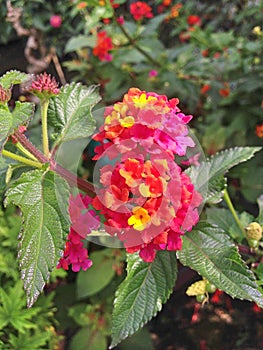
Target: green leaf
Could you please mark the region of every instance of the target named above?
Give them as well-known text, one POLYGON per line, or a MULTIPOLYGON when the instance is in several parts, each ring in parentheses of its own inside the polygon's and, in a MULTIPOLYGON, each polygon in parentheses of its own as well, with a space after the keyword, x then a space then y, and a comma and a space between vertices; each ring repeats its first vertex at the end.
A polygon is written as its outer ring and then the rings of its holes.
POLYGON ((240 163, 248 160, 253 157, 255 153, 261 150, 261 147, 235 147, 217 153, 206 161, 200 163, 199 167, 191 167, 186 171, 191 178, 194 184, 196 184, 196 188, 203 196, 207 202, 211 202, 213 203, 218 202, 219 198, 222 198, 223 194, 223 190, 225 186, 225 183, 222 177, 224 176, 229 169, 240 163))
POLYGON ((250 271, 239 255, 237 248, 229 238, 229 237, 221 228, 202 222, 201 222, 190 232, 186 233, 183 237, 183 246, 182 250, 176 253, 182 264, 187 266, 196 271, 202 276, 206 278, 219 289, 224 291, 232 297, 256 302, 261 307, 263 307, 263 295, 256 282, 254 274, 250 271))
POLYGON ((107 286, 115 275, 115 272, 113 268, 113 264, 116 258, 111 254, 112 250, 110 249, 103 249, 105 250, 96 251, 90 254, 90 258, 93 263, 92 267, 86 271, 79 271, 77 278, 77 295, 79 299, 87 297, 95 294, 107 286))
POLYGON ((107 350, 107 341, 105 335, 101 332, 97 330, 92 331, 87 327, 83 328, 81 328, 73 337, 69 347, 69 350, 77 350, 75 349, 82 350, 107 350))
POLYGON ((13 120, 12 125, 13 130, 18 128, 21 125, 28 125, 34 114, 34 110, 35 106, 33 103, 28 102, 24 102, 16 101, 14 110, 12 112, 12 116, 13 120))
POLYGON ((4 191, 6 187, 6 176, 10 165, 15 163, 14 162, 14 161, 9 158, 1 157, 0 158, 0 202, 1 200, 1 196, 2 196, 4 191))
POLYGON ((94 106, 100 99, 97 86, 92 86, 88 87, 84 86, 79 83, 71 83, 70 85, 66 85, 61 89, 61 93, 50 100, 48 115, 48 119, 50 123, 55 129, 55 141, 53 148, 64 142, 89 137, 93 132, 95 128, 95 121, 92 116, 91 111, 94 106))
POLYGON ((153 263, 147 263, 140 259, 138 254, 132 254, 127 256, 127 277, 120 285, 116 293, 112 318, 112 342, 110 348, 114 347, 121 341, 134 333, 153 317, 161 310, 162 304, 166 302, 172 291, 176 281, 177 273, 176 257, 173 253, 165 251, 159 251, 153 263))
POLYGON ((27 125, 32 117, 34 112, 34 103, 24 102, 22 103, 17 100, 14 109, 11 113, 8 106, 0 105, 0 154, 2 150, 9 137, 14 131, 16 129, 22 124, 27 125))
POLYGON ((79 35, 71 38, 70 38, 66 45, 65 49, 65 53, 70 53, 68 52, 76 51, 83 48, 84 47, 89 47, 93 48, 96 44, 96 40, 95 36, 79 35))
POLYGON ((257 219, 259 223, 263 224, 263 195, 262 195, 257 199, 257 203, 259 208, 259 213, 257 219))
POLYGON ((244 236, 241 231, 239 227, 233 217, 233 216, 229 210, 224 208, 220 208, 212 207, 213 208, 208 208, 206 209, 207 219, 208 223, 215 225, 219 227, 225 232, 229 234, 235 241, 240 242, 244 239, 244 236))
POLYGON ((49 279, 50 272, 57 264, 60 257, 62 256, 67 235, 70 227, 68 209, 69 194, 68 185, 65 180, 61 178, 52 172, 43 172, 39 170, 35 170, 23 174, 21 177, 12 184, 6 193, 6 198, 5 205, 11 202, 20 207, 23 215, 23 226, 20 233, 19 258, 19 264, 24 285, 27 295, 27 303, 29 308, 33 304, 49 279))
POLYGON ((123 350, 135 350, 133 349, 140 350, 146 350, 144 349, 150 350, 154 350, 153 342, 151 338, 150 332, 148 331, 146 327, 144 327, 130 337, 126 339, 119 345, 118 344, 118 349, 123 350))
POLYGON ((12 115, 7 106, 0 105, 0 154, 9 136, 12 125, 12 115))
POLYGON ((16 70, 12 70, 7 72, 1 77, 0 78, 0 83, 4 89, 8 89, 13 85, 20 84, 25 82, 29 79, 29 75, 25 73, 16 70))
POLYGON ((40 312, 40 308, 36 307, 30 309, 30 310, 26 309, 25 305, 24 292, 22 288, 22 284, 19 280, 14 287, 10 288, 7 293, 4 289, 0 288, 0 300, 1 304, 0 311, 0 326, 3 327, 5 323, 5 325, 10 324, 16 329, 20 332, 24 332, 28 328, 36 328, 36 324, 30 320, 40 312))

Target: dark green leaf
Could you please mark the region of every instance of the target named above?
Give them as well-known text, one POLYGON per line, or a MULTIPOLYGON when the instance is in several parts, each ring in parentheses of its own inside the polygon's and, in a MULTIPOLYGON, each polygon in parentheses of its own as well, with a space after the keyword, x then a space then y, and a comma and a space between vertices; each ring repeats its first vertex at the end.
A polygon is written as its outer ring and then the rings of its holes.
POLYGON ((68 209, 69 194, 68 185, 65 180, 59 177, 54 172, 43 172, 39 170, 34 170, 24 174, 12 184, 6 193, 6 204, 11 202, 20 207, 23 215, 23 226, 20 234, 19 257, 19 264, 24 285, 27 295, 27 303, 29 308, 33 304, 49 279, 50 272, 57 264, 63 252, 67 235, 70 227, 68 209))
POLYGON ((259 209, 259 213, 257 219, 262 225, 263 223, 263 195, 261 195, 258 199, 257 201, 259 209))
POLYGON ((111 348, 117 345, 120 341, 133 334, 160 311, 163 303, 165 303, 172 292, 177 276, 177 271, 176 258, 173 253, 165 251, 159 251, 153 263, 147 263, 140 259, 137 254, 128 255, 127 274, 126 279, 122 282, 117 291, 114 303, 114 307, 112 319, 112 339, 111 348))
POLYGON ((0 78, 0 84, 1 84, 3 88, 8 89, 13 85, 20 84, 27 81, 29 79, 29 75, 25 73, 16 70, 12 70, 7 72, 1 77, 0 78))
POLYGON ((92 267, 86 271, 79 271, 77 278, 77 295, 79 299, 92 295, 98 292, 107 286, 115 275, 115 272, 113 268, 113 264, 115 260, 114 256, 107 253, 113 251, 110 249, 106 249, 104 250, 96 251, 90 254, 90 258, 93 263, 92 267))
POLYGON ((48 115, 48 119, 50 123, 55 129, 55 139, 54 148, 64 142, 89 137, 93 132, 95 128, 95 122, 92 116, 91 111, 94 106, 100 99, 97 86, 92 86, 88 87, 84 86, 79 83, 72 83, 61 88, 61 93, 50 100, 48 115))
POLYGON ((201 222, 190 232, 185 234, 183 238, 183 249, 178 252, 178 257, 183 265, 188 266, 199 273, 202 276, 206 278, 219 289, 224 291, 232 297, 256 302, 261 307, 263 307, 263 295, 261 291, 258 287, 253 274, 242 260, 235 245, 230 241, 229 237, 223 230, 218 227, 210 225, 206 223, 201 222))
POLYGON ((100 350, 107 350, 107 342, 106 338, 104 334, 97 330, 95 330, 91 331, 90 328, 86 327, 85 328, 81 328, 73 337, 69 347, 69 350, 100 350))
POLYGON ((240 163, 248 160, 253 157, 255 153, 261 150, 261 147, 235 147, 217 153, 213 156, 209 158, 206 162, 202 162, 198 167, 191 167, 186 171, 191 178, 194 184, 196 184, 196 188, 203 196, 208 203, 211 198, 213 204, 215 199, 218 201, 219 198, 223 196, 224 180, 223 182, 222 176, 231 168, 240 163))
POLYGON ((220 208, 212 207, 213 208, 208 208, 206 209, 207 219, 208 223, 215 225, 219 227, 225 232, 229 234, 235 241, 241 242, 244 238, 244 236, 229 210, 224 208, 220 208))
POLYGON ((133 349, 140 350, 146 350, 144 349, 150 350, 154 350, 153 342, 151 338, 150 332, 148 331, 146 327, 144 327, 130 337, 124 340, 118 347, 121 350, 135 350, 133 349))
POLYGON ((206 197, 206 202, 211 204, 215 204, 221 201, 222 198, 224 194, 224 191, 227 186, 227 181, 225 177, 223 176, 218 176, 208 183, 208 189, 206 197))

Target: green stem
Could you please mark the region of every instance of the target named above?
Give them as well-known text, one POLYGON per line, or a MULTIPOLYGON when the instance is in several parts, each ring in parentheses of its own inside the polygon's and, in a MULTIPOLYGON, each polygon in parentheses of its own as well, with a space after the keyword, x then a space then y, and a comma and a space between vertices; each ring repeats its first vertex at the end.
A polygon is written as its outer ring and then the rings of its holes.
POLYGON ((245 231, 243 225, 241 223, 235 210, 229 195, 227 189, 224 190, 224 195, 223 197, 232 215, 241 231, 243 235, 245 235, 245 231))
POLYGON ((6 150, 2 150, 2 154, 3 156, 11 158, 19 162, 23 163, 27 165, 41 169, 43 165, 39 162, 35 161, 32 160, 18 155, 14 153, 10 152, 6 150))
POLYGON ((124 35, 128 40, 131 45, 135 48, 145 57, 151 62, 154 66, 161 67, 161 64, 149 55, 146 51, 141 48, 129 34, 124 27, 124 26, 119 23, 118 22, 116 18, 114 18, 116 23, 124 35))
POLYGON ((48 136, 47 117, 47 113, 49 102, 49 100, 44 99, 40 101, 41 114, 42 122, 42 139, 43 151, 44 155, 48 157, 49 155, 49 143, 48 136))
POLYGON ((30 158, 35 161, 37 161, 37 158, 32 154, 19 142, 17 142, 16 145, 17 149, 21 151, 25 155, 29 158, 30 158))

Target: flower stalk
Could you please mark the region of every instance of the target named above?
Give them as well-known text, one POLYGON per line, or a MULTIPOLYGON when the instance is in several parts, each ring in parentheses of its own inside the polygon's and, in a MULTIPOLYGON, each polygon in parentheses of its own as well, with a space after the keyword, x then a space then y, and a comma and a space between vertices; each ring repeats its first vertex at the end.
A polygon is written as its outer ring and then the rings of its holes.
POLYGON ((32 154, 19 142, 17 142, 16 145, 17 149, 21 152, 26 156, 29 158, 30 158, 35 161, 37 161, 37 158, 32 154))
POLYGON ((42 139, 43 151, 44 155, 48 157, 49 155, 49 144, 48 133, 47 116, 47 112, 49 103, 49 99, 41 99, 40 104, 41 113, 42 125, 42 139))
POLYGON ((223 197, 233 217, 241 231, 243 235, 245 235, 245 231, 243 226, 240 221, 233 205, 229 195, 227 189, 224 190, 224 195, 223 197))

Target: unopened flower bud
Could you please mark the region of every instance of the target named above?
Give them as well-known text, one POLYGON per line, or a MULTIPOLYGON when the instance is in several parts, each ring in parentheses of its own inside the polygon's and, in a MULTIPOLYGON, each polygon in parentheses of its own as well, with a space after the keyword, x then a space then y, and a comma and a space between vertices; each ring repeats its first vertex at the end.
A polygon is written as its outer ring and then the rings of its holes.
POLYGON ((209 282, 208 282, 206 286, 206 291, 209 293, 214 293, 216 290, 217 289, 215 285, 209 282))
POLYGON ((262 227, 259 223, 255 222, 251 222, 246 228, 246 235, 248 240, 255 240, 259 241, 262 237, 262 227))
POLYGON ((8 89, 4 89, 1 85, 0 83, 0 103, 4 103, 9 101, 11 97, 11 91, 8 89))
POLYGON ((45 72, 35 76, 37 77, 33 80, 29 89, 30 92, 40 98, 49 98, 53 96, 58 94, 59 92, 58 84, 54 77, 51 77, 51 75, 45 72))
POLYGON ((207 300, 207 296, 204 294, 200 294, 202 295, 197 295, 196 297, 196 301, 199 303, 205 303, 207 300))

